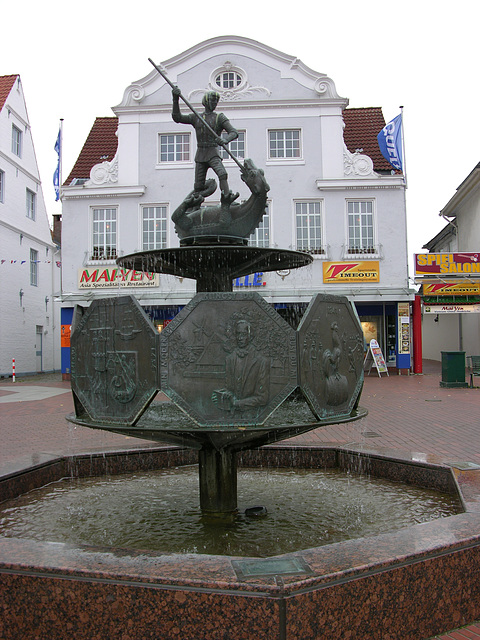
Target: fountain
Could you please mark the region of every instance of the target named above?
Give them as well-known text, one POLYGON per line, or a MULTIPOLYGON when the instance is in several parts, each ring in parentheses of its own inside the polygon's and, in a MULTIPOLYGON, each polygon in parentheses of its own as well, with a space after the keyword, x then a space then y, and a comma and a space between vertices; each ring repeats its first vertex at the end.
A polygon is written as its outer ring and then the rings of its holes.
POLYGON ((4 498, 16 496, 65 477, 82 477, 199 464, 200 507, 209 525, 234 519, 237 511, 237 467, 266 467, 362 469, 367 474, 459 494, 465 513, 387 533, 260 558, 165 552, 0 537, 0 567, 3 614, 0 618, 1 638, 111 638, 179 640, 224 640, 228 638, 295 640, 352 638, 373 640, 413 638, 420 640, 477 618, 480 512, 475 471, 419 460, 415 455, 395 456, 343 447, 297 447, 274 443, 323 425, 356 420, 367 414, 358 407, 363 381, 363 335, 355 311, 345 298, 320 294, 312 300, 298 327, 290 327, 259 295, 232 293, 232 278, 253 272, 303 267, 312 257, 295 251, 249 247, 245 239, 263 216, 268 186, 262 171, 246 161, 241 174, 252 195, 245 203, 235 205, 236 196, 223 188, 220 206, 201 207, 213 186, 207 181, 188 195, 173 214, 181 247, 126 256, 117 260, 122 267, 180 275, 197 280, 197 295, 159 335, 134 297, 126 296, 94 301, 88 309, 76 308, 72 341, 72 388, 76 413, 68 418, 74 424, 159 442, 160 447, 142 451, 41 459, 0 479, 4 498), (295 421, 281 412, 294 393, 302 394, 311 417, 295 421), (156 402, 159 389, 169 397, 169 402, 156 402), (448 579, 455 572, 462 580, 448 579))
POLYGON ((229 190, 227 176, 217 149, 239 135, 224 114, 215 113, 219 95, 208 91, 203 100, 205 112, 201 115, 183 98, 193 113, 182 115, 179 106, 180 90, 173 85, 173 120, 195 126, 198 144, 194 188, 171 215, 181 244, 178 248, 141 252, 116 259, 122 268, 169 274, 196 280, 197 295, 158 336, 134 297, 95 300, 87 310, 77 308, 71 342, 71 373, 76 415, 68 419, 82 425, 198 449, 200 504, 205 515, 227 518, 237 511, 237 452, 267 444, 337 421, 355 420, 366 414, 357 407, 363 383, 364 335, 356 312, 347 298, 319 294, 313 299, 296 331, 257 293, 233 293, 233 279, 259 270, 263 272, 300 268, 312 262, 311 255, 297 251, 247 246, 247 238, 259 225, 265 212, 269 187, 264 174, 249 158, 242 164, 233 156, 251 196, 237 205, 238 195, 229 190), (265 425, 267 419, 297 388, 302 392, 312 411, 312 419, 307 424, 265 425), (159 389, 190 418, 190 423, 165 424, 153 399, 159 389), (211 167, 219 178, 221 193, 220 205, 201 206, 216 189, 216 181, 205 177, 211 167), (223 130, 229 132, 226 140, 219 137, 223 130))

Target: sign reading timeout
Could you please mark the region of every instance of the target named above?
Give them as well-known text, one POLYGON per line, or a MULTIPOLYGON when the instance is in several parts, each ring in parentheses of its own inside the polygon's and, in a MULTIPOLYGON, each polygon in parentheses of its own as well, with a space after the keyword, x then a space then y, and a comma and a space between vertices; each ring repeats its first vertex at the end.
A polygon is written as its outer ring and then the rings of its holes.
POLYGON ((334 283, 334 284, 349 282, 379 282, 379 261, 371 260, 361 260, 359 261, 327 262, 323 262, 323 283, 334 283))

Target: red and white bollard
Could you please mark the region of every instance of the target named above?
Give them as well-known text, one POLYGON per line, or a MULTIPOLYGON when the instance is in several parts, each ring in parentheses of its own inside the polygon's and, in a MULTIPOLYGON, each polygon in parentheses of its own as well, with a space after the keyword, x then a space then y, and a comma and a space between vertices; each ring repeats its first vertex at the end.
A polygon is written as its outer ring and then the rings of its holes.
POLYGON ((12 362, 12 382, 15 382, 15 360, 13 357, 12 362))

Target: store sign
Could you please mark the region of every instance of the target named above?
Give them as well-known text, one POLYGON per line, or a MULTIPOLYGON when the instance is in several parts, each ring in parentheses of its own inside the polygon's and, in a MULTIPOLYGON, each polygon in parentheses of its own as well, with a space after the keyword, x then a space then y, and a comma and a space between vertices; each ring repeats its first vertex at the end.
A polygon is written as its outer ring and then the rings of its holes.
POLYGON ((263 279, 263 272, 257 272, 252 275, 247 275, 243 277, 239 277, 234 279, 233 283, 234 287, 259 287, 266 286, 266 282, 263 279))
POLYGON ((377 370, 379 377, 381 377, 381 373, 386 373, 388 377, 388 369, 382 352, 380 347, 378 343, 374 338, 370 342, 368 351, 365 359, 364 368, 366 371, 367 369, 369 374, 373 364, 374 364, 377 370))
POLYGON ((464 282, 457 283, 455 282, 445 282, 441 283, 423 284, 423 296, 447 296, 470 295, 480 295, 480 283, 464 282))
POLYGON ((69 325, 62 324, 61 327, 61 347, 70 347, 71 327, 71 325, 67 324, 69 325))
POLYGON ((113 267, 107 268, 83 268, 78 270, 78 289, 84 289, 138 287, 142 288, 159 286, 159 278, 158 274, 151 272, 144 272, 131 269, 125 269, 113 267))
POLYGON ((323 282, 336 284, 350 282, 379 282, 380 277, 379 270, 379 261, 363 260, 365 261, 323 262, 323 282))
POLYGON ((457 305, 453 304, 449 305, 436 304, 434 305, 424 304, 423 308, 423 312, 427 314, 455 313, 480 313, 480 304, 475 304, 457 305))
POLYGON ((399 332, 398 349, 398 354, 410 354, 410 306, 408 302, 404 303, 398 303, 398 328, 399 332))
POLYGON ((415 275, 470 274, 478 274, 480 277, 480 253, 424 253, 422 254, 415 254, 415 275))

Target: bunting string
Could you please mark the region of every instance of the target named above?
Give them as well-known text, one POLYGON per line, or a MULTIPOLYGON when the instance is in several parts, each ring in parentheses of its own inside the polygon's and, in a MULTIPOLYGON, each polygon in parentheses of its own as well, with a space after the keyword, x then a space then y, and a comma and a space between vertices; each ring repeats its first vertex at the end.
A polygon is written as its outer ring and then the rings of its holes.
MULTIPOLYGON (((0 259, 0 265, 9 264, 15 264, 19 265, 30 264, 38 264, 42 263, 46 264, 50 264, 54 261, 50 260, 35 260, 35 261, 15 259, 0 259)), ((55 261, 55 265, 59 268, 61 267, 61 261, 55 261)))

